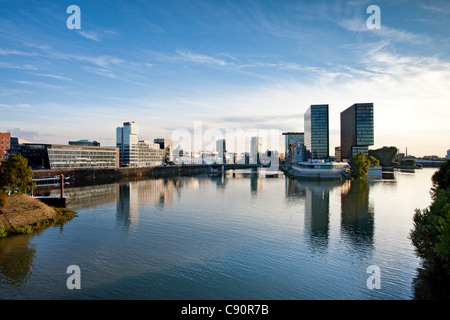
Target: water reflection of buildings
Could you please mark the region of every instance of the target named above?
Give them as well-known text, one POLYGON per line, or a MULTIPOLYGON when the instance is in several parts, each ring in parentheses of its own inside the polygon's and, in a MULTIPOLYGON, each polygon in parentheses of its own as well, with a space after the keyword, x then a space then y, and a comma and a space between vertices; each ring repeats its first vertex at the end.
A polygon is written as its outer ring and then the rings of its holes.
MULTIPOLYGON (((116 201, 117 197, 115 184, 104 184, 102 185, 91 186, 77 187, 71 187, 65 188, 65 195, 70 196, 70 204, 71 208, 75 209, 88 207, 92 207, 103 204, 114 202, 116 201)), ((58 187, 57 189, 52 189, 47 192, 41 192, 38 194, 54 196, 56 197, 60 195, 60 191, 58 187)))
POLYGON ((304 219, 305 231, 312 251, 325 251, 328 247, 330 227, 330 193, 338 187, 341 191, 341 219, 340 228, 344 240, 349 243, 360 252, 365 249, 373 247, 374 225, 374 209, 369 203, 369 184, 366 180, 356 181, 347 181, 343 184, 339 182, 329 181, 302 181, 286 178, 286 198, 294 205, 302 205, 304 202, 304 219))
POLYGON ((369 202, 369 191, 370 187, 369 182, 361 178, 360 180, 346 181, 342 189, 341 196, 341 233, 352 246, 357 247, 360 252, 362 249, 373 248, 374 226, 374 208, 369 202))
POLYGON ((144 206, 150 204, 154 205, 160 208, 164 208, 168 204, 172 203, 175 184, 173 179, 148 179, 150 180, 133 181, 116 185, 116 194, 118 194, 118 198, 116 214, 118 224, 127 229, 131 228, 132 229, 136 228, 139 222, 140 205, 144 206))
POLYGON ((329 231, 329 213, 330 209, 329 198, 329 186, 325 186, 321 183, 316 185, 312 185, 305 190, 305 229, 310 231, 310 242, 312 247, 320 251, 324 250, 328 247, 329 231))
POLYGON ((309 181, 293 180, 286 177, 286 195, 288 199, 297 198, 304 200, 304 219, 305 229, 312 252, 313 251, 325 252, 328 247, 329 235, 330 194, 330 191, 341 186, 341 183, 332 181, 309 181))
POLYGON ((256 196, 262 192, 263 182, 264 179, 269 179, 278 178, 282 176, 284 179, 284 175, 278 171, 270 171, 266 169, 256 168, 250 168, 252 169, 236 170, 228 171, 225 177, 236 179, 246 178, 250 180, 250 190, 252 195, 256 196))
POLYGON ((131 182, 126 184, 120 184, 116 185, 117 191, 118 196, 119 194, 119 200, 116 206, 116 223, 127 230, 131 227, 133 229, 138 226, 139 216, 139 207, 138 186, 134 185, 131 182))

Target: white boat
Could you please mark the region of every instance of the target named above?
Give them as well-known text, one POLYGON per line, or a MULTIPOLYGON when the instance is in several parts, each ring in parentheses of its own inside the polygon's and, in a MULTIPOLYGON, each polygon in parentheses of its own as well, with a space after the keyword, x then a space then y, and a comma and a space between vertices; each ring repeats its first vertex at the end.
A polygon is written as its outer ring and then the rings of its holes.
POLYGON ((313 160, 311 161, 299 162, 295 164, 292 164, 288 172, 291 175, 297 178, 314 179, 350 179, 350 175, 348 172, 349 164, 345 162, 326 162, 322 160, 313 160))

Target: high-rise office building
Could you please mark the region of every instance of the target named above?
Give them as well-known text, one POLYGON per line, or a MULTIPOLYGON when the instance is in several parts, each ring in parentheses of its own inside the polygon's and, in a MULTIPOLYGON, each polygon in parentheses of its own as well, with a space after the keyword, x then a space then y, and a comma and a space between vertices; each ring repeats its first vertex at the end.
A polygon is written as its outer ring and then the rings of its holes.
POLYGON ((341 156, 343 161, 348 161, 355 155, 361 152, 368 155, 369 146, 374 145, 374 124, 373 103, 357 103, 340 113, 341 127, 341 156))
POLYGON ((138 167, 138 134, 139 128, 137 124, 133 122, 124 122, 122 127, 118 127, 116 130, 116 145, 119 149, 120 166, 138 167))
POLYGON ((218 154, 219 161, 221 161, 221 163, 226 163, 226 154, 225 156, 226 148, 226 140, 224 139, 218 139, 216 142, 216 151, 218 154))
POLYGON ((311 105, 304 115, 304 143, 306 147, 307 157, 311 159, 325 159, 329 158, 329 112, 328 105, 311 105))
POLYGON ((250 144, 250 145, 249 164, 258 164, 260 159, 259 158, 259 154, 261 150, 261 141, 260 137, 251 137, 250 144))

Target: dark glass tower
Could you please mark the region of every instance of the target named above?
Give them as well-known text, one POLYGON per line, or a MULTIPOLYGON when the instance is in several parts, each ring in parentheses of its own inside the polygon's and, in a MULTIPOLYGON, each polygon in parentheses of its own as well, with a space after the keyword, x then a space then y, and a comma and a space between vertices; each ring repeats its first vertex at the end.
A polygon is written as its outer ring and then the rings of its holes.
POLYGON ((328 105, 311 105, 304 115, 304 139, 308 158, 313 159, 325 159, 329 158, 329 116, 328 105))
POLYGON ((348 161, 355 155, 360 152, 362 152, 368 155, 368 150, 369 146, 374 145, 374 124, 373 103, 358 103, 341 112, 341 156, 343 161, 348 161))

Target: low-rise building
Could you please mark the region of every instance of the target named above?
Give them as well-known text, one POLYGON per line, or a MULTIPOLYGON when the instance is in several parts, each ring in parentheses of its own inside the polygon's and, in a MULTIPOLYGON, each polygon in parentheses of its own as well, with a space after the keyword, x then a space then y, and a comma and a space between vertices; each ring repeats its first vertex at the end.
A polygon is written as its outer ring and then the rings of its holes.
POLYGON ((0 165, 7 160, 8 156, 8 150, 10 149, 11 145, 11 132, 3 133, 0 132, 0 165))
POLYGON ((165 164, 166 154, 166 150, 160 148, 160 144, 144 140, 139 140, 137 146, 137 167, 144 167, 159 166, 165 164))
POLYGON ((34 169, 71 169, 94 168, 115 168, 119 167, 119 149, 115 147, 81 146, 77 145, 42 144, 36 143, 25 143, 15 145, 10 149, 10 154, 21 154, 24 158, 28 159, 28 164, 34 169))
POLYGON ((296 161, 296 149, 300 144, 304 144, 304 133, 302 132, 287 132, 282 134, 285 136, 285 161, 291 164, 295 163, 296 161))

